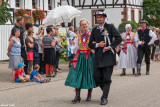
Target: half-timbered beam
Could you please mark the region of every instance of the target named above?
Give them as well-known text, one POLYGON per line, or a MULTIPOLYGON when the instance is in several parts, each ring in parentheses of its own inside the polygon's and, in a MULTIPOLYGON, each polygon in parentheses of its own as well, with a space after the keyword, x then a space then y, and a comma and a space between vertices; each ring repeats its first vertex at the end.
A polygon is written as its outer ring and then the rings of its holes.
POLYGON ((105 1, 105 9, 106 7, 106 2, 107 4, 106 0, 105 1))
POLYGON ((123 0, 123 2, 125 6, 126 9, 127 5, 126 7, 127 4, 127 1, 125 0, 123 0))
POLYGON ((79 0, 79 4, 81 7, 81 0, 79 0))
POLYGON ((117 4, 119 0, 116 0, 115 4, 117 4))
POLYGON ((112 1, 113 7, 114 9, 114 3, 115 5, 114 1, 115 0, 112 1))
POLYGON ((98 0, 96 0, 94 4, 95 5, 96 5, 98 0))
POLYGON ((85 2, 85 0, 83 2, 82 9, 83 9, 85 2))
MULTIPOLYGON (((112 0, 112 3, 108 4, 107 0, 100 0, 101 4, 97 4, 98 0, 90 0, 90 4, 86 4, 86 0, 75 0, 76 4, 75 7, 79 8, 80 10, 80 8, 84 9, 84 6, 86 10, 88 8, 89 9, 97 7, 98 8, 108 8, 106 7, 111 8, 121 8, 122 7, 123 8, 129 6, 133 6, 137 8, 139 7, 143 7, 144 6, 140 4, 140 5, 135 4, 135 2, 131 3, 130 1, 133 1, 131 0, 127 3, 127 0, 123 0, 123 3, 119 3, 119 0, 112 0)), ((74 0, 71 0, 71 2, 68 0, 60 0, 61 6, 62 4, 63 6, 62 1, 65 2, 67 2, 68 5, 72 5, 74 3, 70 3, 74 0)))

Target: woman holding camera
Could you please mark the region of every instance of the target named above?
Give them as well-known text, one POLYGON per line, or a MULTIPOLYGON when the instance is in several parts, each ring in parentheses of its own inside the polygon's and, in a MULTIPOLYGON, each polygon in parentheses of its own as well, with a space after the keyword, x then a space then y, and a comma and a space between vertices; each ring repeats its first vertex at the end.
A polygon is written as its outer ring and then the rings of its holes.
POLYGON ((61 42, 64 38, 65 37, 60 38, 59 35, 58 30, 55 30, 54 40, 58 41, 56 44, 55 48, 56 50, 56 57, 55 61, 57 61, 55 63, 55 67, 58 72, 61 73, 62 72, 58 65, 59 65, 59 62, 60 54, 64 52, 63 49, 64 48, 61 43, 61 42))

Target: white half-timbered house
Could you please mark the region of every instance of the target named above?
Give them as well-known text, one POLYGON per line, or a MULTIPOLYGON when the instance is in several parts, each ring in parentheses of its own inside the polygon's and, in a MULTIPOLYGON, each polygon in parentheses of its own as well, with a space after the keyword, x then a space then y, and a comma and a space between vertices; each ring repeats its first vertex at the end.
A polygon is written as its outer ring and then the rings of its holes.
POLYGON ((143 0, 64 0, 60 0, 60 5, 71 5, 76 7, 78 9, 82 11, 82 13, 81 17, 76 18, 76 25, 79 26, 79 23, 80 19, 85 18, 89 21, 90 25, 89 27, 91 28, 95 26, 96 24, 96 22, 94 16, 93 16, 96 11, 99 10, 103 10, 107 13, 108 19, 105 20, 109 23, 114 23, 114 24, 117 28, 119 24, 125 21, 134 21, 138 22, 141 18, 142 20, 143 12, 143 8, 142 10, 143 4, 143 0), (75 1, 75 5, 74 6, 74 1, 75 1))

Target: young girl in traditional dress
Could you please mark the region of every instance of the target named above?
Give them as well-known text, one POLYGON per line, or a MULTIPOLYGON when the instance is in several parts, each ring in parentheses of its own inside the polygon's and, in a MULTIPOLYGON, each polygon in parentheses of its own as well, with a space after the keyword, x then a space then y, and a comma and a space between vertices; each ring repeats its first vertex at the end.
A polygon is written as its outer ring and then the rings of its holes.
POLYGON ((91 99, 92 88, 94 88, 96 87, 95 82, 93 76, 93 60, 94 56, 91 50, 88 46, 90 35, 91 34, 88 29, 88 25, 89 25, 88 21, 86 19, 82 19, 80 22, 80 27, 82 31, 80 35, 78 35, 78 41, 79 49, 76 54, 72 61, 72 67, 71 67, 67 78, 65 84, 67 86, 74 87, 75 89, 76 95, 73 101, 71 102, 76 103, 81 101, 80 94, 81 89, 88 89, 88 95, 86 99, 86 101, 90 101, 91 99))

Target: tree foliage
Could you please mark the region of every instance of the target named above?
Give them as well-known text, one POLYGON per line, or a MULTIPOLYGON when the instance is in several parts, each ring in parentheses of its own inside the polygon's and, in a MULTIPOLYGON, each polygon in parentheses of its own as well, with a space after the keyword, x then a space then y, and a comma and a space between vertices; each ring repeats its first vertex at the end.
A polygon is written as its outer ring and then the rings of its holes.
POLYGON ((9 19, 11 22, 12 18, 11 13, 10 13, 8 8, 9 6, 9 4, 8 3, 3 1, 1 5, 0 6, 0 25, 2 25, 6 23, 6 21, 7 23, 9 19))
POLYGON ((158 27, 160 26, 160 0, 144 0, 143 5, 143 18, 148 21, 149 25, 153 26, 158 27))

